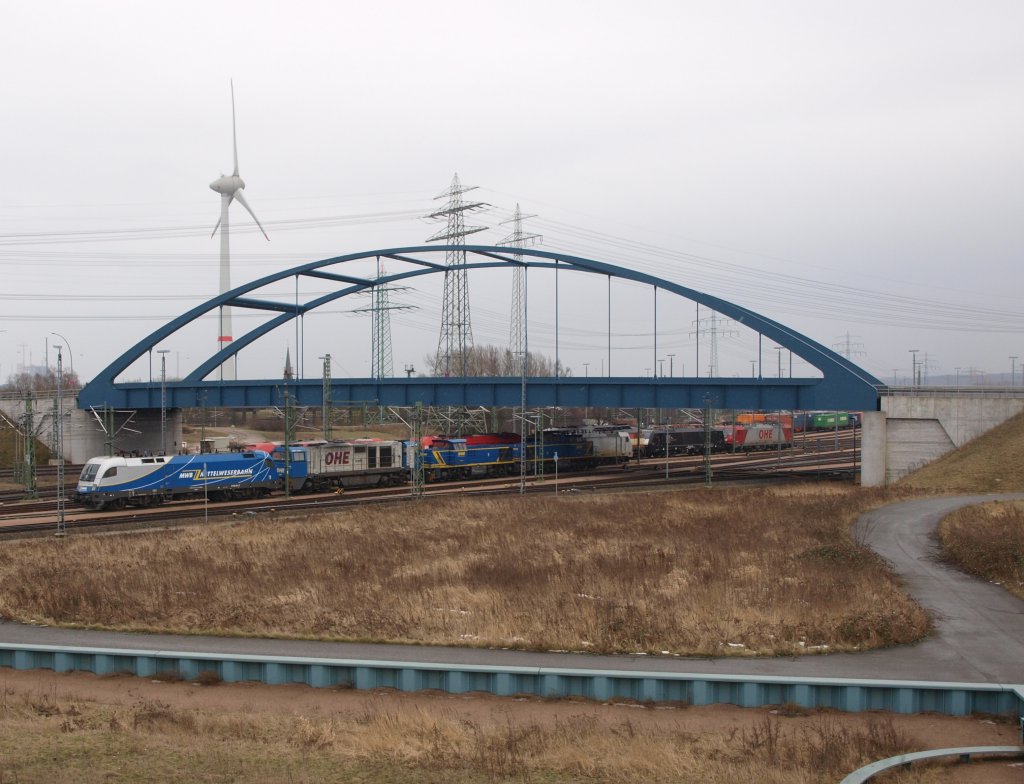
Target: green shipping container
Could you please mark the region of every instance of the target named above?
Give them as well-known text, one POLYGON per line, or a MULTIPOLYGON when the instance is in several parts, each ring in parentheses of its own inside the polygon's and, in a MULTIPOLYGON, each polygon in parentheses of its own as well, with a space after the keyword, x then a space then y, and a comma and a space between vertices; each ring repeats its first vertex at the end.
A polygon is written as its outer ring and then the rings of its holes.
POLYGON ((818 413, 813 415, 811 429, 827 429, 844 428, 849 427, 849 414, 845 412, 831 412, 827 413, 818 413))

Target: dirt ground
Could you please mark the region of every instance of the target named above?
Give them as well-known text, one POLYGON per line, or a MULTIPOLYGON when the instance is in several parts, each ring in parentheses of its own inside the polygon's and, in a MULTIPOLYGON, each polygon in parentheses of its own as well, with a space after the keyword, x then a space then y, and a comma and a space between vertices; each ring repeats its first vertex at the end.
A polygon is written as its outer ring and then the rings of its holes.
MULTIPOLYGON (((101 677, 82 672, 60 674, 45 670, 23 671, 0 668, 0 691, 9 697, 45 695, 57 700, 88 701, 117 707, 135 705, 141 700, 156 700, 176 708, 203 711, 318 716, 361 711, 369 706, 376 710, 414 708, 427 714, 455 716, 480 724, 531 723, 549 725, 585 714, 611 727, 628 720, 639 728, 676 727, 695 734, 725 733, 751 728, 773 709, 744 709, 722 705, 698 707, 672 706, 652 708, 631 704, 600 704, 589 701, 499 698, 483 694, 403 693, 390 690, 369 691, 314 689, 299 685, 271 686, 249 683, 202 686, 188 682, 168 683, 127 676, 101 677)), ((891 715, 895 725, 923 749, 979 745, 1019 745, 1017 725, 1010 720, 979 716, 953 718, 937 715, 891 715)), ((946 765, 929 781, 974 784, 999 784, 1024 781, 1024 759, 946 765)), ((869 715, 830 712, 830 718, 845 723, 866 723, 869 715)), ((814 722, 819 714, 812 712, 785 719, 796 727, 814 722)))

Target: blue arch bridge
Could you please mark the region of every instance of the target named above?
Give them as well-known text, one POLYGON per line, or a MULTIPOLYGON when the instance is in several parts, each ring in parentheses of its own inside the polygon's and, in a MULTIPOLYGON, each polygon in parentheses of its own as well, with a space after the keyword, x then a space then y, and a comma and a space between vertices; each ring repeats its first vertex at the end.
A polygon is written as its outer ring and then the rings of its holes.
MULTIPOLYGON (((608 286, 609 374, 611 369, 611 290, 613 278, 654 287, 656 309, 659 291, 695 302, 756 332, 761 340, 788 350, 822 373, 820 377, 799 378, 651 377, 526 377, 525 382, 526 407, 697 408, 775 410, 878 410, 881 382, 843 356, 792 329, 741 306, 658 277, 595 260, 531 248, 462 245, 409 247, 368 251, 334 257, 297 266, 239 286, 192 309, 146 336, 104 369, 79 392, 78 408, 143 410, 215 407, 251 408, 285 405, 285 393, 299 406, 321 406, 324 385, 319 378, 289 380, 286 392, 281 379, 220 381, 208 379, 225 362, 272 331, 338 299, 449 270, 522 269, 546 270, 555 276, 556 325, 559 277, 569 273, 606 277, 608 286), (265 312, 268 320, 226 345, 182 379, 166 382, 118 382, 118 377, 180 329, 224 306, 265 312), (336 285, 335 290, 301 303, 261 299, 257 291, 281 281, 304 278, 336 285), (356 263, 386 259, 402 270, 373 279, 349 273, 356 263), (465 264, 445 266, 445 254, 455 251, 464 252, 465 264)), ((516 377, 331 378, 332 401, 363 401, 382 406, 521 406, 524 379, 516 377)))

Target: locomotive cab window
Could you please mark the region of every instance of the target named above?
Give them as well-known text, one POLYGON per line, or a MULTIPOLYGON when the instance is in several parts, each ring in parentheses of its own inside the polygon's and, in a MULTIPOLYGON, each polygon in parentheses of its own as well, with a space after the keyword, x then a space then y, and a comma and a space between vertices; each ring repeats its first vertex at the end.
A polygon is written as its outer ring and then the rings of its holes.
POLYGON ((357 470, 362 470, 366 468, 367 464, 367 447, 358 445, 353 447, 353 467, 357 470))
POLYGON ((383 467, 390 467, 392 464, 392 447, 388 446, 386 447, 380 447, 380 465, 383 467))
POLYGON ((100 465, 96 463, 86 464, 79 479, 85 482, 91 482, 95 480, 100 465))
POLYGON ((377 468, 377 462, 378 450, 375 448, 368 448, 368 468, 377 468))
POLYGON ((108 479, 116 476, 118 472, 117 466, 113 466, 106 470, 104 473, 99 476, 97 481, 100 479, 108 479))

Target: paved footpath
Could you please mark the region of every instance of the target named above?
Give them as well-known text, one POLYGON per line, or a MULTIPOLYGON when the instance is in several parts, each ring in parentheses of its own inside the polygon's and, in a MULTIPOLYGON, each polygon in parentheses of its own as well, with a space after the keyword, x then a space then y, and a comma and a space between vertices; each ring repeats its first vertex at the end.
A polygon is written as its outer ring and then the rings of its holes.
POLYGON ((935 616, 936 633, 919 644, 863 653, 818 655, 784 658, 701 658, 631 655, 602 656, 567 653, 549 653, 428 646, 413 646, 140 634, 68 630, 0 622, 0 642, 80 646, 203 653, 222 652, 304 657, 431 663, 510 665, 528 667, 563 667, 738 675, 774 675, 790 677, 855 678, 983 683, 1024 684, 1024 602, 996 586, 965 575, 938 562, 933 534, 940 520, 956 508, 991 500, 1024 499, 1024 494, 931 498, 894 504, 864 515, 855 523, 854 536, 884 556, 904 580, 909 593, 935 616))

